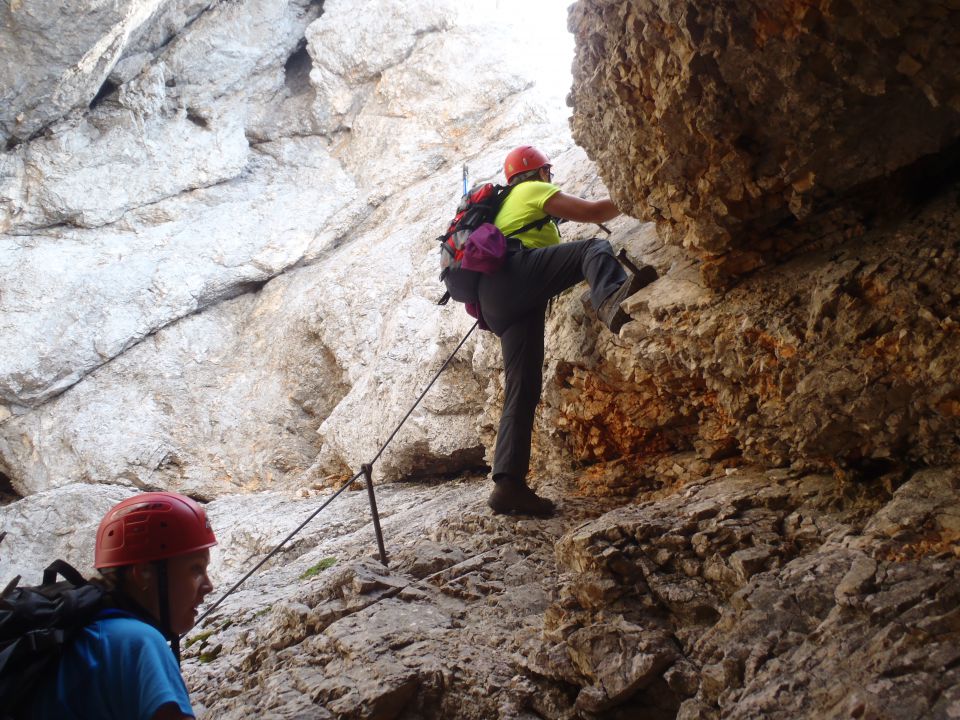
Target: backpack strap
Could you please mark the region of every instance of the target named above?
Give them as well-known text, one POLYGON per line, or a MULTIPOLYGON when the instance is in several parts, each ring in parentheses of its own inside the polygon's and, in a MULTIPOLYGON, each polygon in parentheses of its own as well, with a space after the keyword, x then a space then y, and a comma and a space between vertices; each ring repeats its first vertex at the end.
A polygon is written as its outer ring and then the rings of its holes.
MULTIPOLYGON (((545 215, 544 217, 526 224, 506 237, 511 238, 515 238, 519 235, 530 230, 535 229, 539 230, 551 221, 559 223, 559 220, 549 215, 545 215)), ((507 185, 500 201, 501 207, 510 191, 524 182, 529 182, 535 178, 521 181, 514 185, 507 185)))
POLYGON ((5 598, 13 592, 17 587, 21 579, 21 575, 16 575, 4 588, 0 594, 0 598, 5 598))
POLYGON ((42 585, 51 585, 55 583, 58 575, 62 577, 73 585, 78 586, 86 585, 87 581, 80 572, 64 560, 58 559, 51 563, 44 571, 42 581, 42 585))
POLYGON ((556 219, 549 215, 545 215, 544 217, 526 224, 506 237, 511 238, 515 238, 519 235, 532 229, 542 229, 547 224, 556 219))

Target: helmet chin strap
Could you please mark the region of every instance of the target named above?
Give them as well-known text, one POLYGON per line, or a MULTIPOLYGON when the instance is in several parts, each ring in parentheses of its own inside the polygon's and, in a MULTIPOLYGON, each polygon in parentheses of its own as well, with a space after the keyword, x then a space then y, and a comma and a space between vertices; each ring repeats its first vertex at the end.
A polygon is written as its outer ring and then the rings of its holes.
POLYGON ((157 572, 157 582, 158 604, 160 627, 170 643, 171 648, 179 664, 181 659, 180 654, 180 637, 171 630, 169 599, 169 582, 167 564, 167 559, 152 562, 157 572))
POLYGON ((172 631, 170 623, 169 590, 169 578, 166 560, 156 560, 151 562, 157 576, 157 609, 160 617, 156 617, 142 603, 131 594, 122 580, 112 591, 114 603, 118 608, 132 613, 142 621, 156 628, 169 643, 172 651, 179 665, 181 660, 180 649, 180 637, 172 631))

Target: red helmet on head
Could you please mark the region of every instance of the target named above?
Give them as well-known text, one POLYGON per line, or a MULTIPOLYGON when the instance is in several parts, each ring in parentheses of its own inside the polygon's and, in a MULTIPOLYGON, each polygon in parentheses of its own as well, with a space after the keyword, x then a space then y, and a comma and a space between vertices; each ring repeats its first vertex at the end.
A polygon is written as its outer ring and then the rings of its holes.
POLYGON ((111 508, 102 520, 97 532, 94 567, 100 569, 154 561, 191 553, 216 545, 217 541, 203 508, 191 498, 176 493, 164 492, 151 492, 130 497, 111 508))
POLYGON ((525 145, 516 148, 509 153, 506 158, 504 164, 504 171, 508 185, 513 177, 518 174, 546 166, 550 166, 549 158, 543 153, 537 149, 529 145, 525 145))

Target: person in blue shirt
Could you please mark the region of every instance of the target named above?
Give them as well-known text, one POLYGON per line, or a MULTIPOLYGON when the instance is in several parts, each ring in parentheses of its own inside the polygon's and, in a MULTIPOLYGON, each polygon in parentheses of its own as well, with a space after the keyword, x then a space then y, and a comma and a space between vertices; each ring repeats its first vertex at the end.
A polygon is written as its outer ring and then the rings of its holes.
POLYGON ((213 588, 207 573, 210 549, 217 541, 202 507, 188 497, 174 493, 158 492, 136 495, 114 506, 101 521, 97 534, 94 563, 116 606, 101 612, 67 647, 53 675, 40 687, 28 717, 38 720, 176 720, 195 717, 179 667, 179 639, 194 626, 199 605, 213 588))

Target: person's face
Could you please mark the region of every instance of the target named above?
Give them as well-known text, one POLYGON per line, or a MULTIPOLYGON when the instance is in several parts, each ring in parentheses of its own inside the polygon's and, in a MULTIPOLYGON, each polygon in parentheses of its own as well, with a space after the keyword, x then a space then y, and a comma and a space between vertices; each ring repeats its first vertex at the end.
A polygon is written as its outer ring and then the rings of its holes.
POLYGON ((191 554, 169 558, 168 566, 170 630, 176 634, 183 635, 193 627, 196 621, 197 609, 206 595, 213 591, 213 586, 206 572, 210 557, 209 548, 191 554))
POLYGON ((545 182, 552 182, 552 168, 550 165, 546 165, 540 168, 540 175, 541 179, 545 182))

